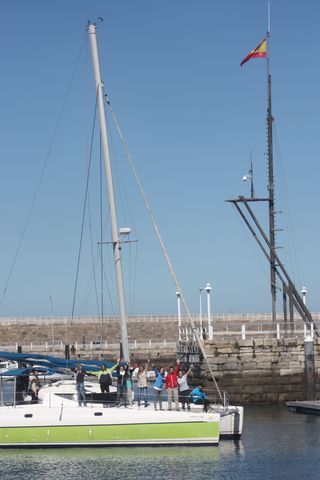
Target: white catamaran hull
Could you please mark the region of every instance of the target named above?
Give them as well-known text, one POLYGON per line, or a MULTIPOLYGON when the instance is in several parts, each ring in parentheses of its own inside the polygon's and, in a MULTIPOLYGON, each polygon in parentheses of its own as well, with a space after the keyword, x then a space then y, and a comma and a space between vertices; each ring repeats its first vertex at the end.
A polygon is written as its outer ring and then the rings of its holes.
POLYGON ((220 415, 220 439, 232 439, 239 438, 242 434, 243 424, 244 408, 241 406, 229 406, 227 409, 222 406, 214 410, 220 415))
POLYGON ((220 418, 218 414, 192 413, 161 411, 148 411, 122 408, 105 408, 101 405, 90 406, 81 408, 68 406, 64 407, 51 407, 36 405, 9 407, 0 407, 0 447, 55 447, 60 446, 69 447, 76 446, 149 445, 165 445, 172 444, 189 445, 218 444, 219 438, 219 424, 220 418))
MULTIPOLYGON (((241 435, 243 418, 243 408, 230 406, 226 409, 218 406, 213 406, 214 411, 204 413, 201 406, 191 404, 191 411, 155 411, 152 405, 139 408, 135 402, 132 408, 117 407, 113 406, 105 407, 101 404, 91 404, 89 398, 99 392, 99 383, 86 382, 86 389, 88 401, 87 407, 78 407, 76 390, 74 381, 62 381, 40 388, 40 403, 0 407, 0 447, 54 447, 132 445, 216 445, 221 437, 236 437, 241 435)), ((162 406, 167 407, 166 402, 162 406)))

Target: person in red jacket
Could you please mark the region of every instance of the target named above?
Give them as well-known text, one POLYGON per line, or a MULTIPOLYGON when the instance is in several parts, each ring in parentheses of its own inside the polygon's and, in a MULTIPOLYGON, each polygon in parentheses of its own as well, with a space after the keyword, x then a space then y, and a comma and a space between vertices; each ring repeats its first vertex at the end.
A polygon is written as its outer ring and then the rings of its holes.
POLYGON ((175 371, 173 366, 171 366, 169 372, 166 377, 166 390, 168 402, 168 410, 171 410, 172 405, 172 401, 174 401, 176 408, 177 412, 179 409, 179 403, 178 386, 177 377, 178 379, 178 374, 180 370, 180 362, 181 361, 177 360, 177 365, 175 371))

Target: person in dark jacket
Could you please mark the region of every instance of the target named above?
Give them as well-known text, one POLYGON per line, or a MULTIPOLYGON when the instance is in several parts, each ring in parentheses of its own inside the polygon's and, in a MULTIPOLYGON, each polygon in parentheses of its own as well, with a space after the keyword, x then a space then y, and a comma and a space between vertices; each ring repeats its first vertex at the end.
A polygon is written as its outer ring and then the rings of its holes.
POLYGON ((117 371, 118 369, 117 391, 117 397, 116 402, 118 407, 122 405, 127 406, 127 381, 130 380, 130 377, 127 365, 119 365, 117 371))
POLYGON ((133 373, 135 369, 135 367, 131 366, 127 363, 125 367, 126 387, 126 400, 129 405, 129 408, 132 408, 134 395, 132 385, 133 380, 132 379, 133 373))
POLYGON ((77 364, 76 375, 76 387, 79 407, 81 407, 83 402, 83 406, 87 406, 86 396, 84 382, 84 378, 86 374, 85 370, 81 364, 77 364))
POLYGON ((111 388, 109 388, 112 383, 112 372, 118 368, 120 359, 118 358, 116 364, 112 367, 111 368, 107 368, 105 364, 102 364, 100 370, 91 372, 91 374, 97 376, 99 381, 101 392, 102 393, 109 393, 110 389, 111 388))

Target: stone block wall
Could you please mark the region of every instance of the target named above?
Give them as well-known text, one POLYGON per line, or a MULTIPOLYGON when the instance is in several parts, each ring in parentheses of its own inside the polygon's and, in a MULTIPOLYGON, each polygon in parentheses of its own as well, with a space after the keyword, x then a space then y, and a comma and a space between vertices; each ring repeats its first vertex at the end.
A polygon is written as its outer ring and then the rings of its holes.
MULTIPOLYGON (((225 339, 205 342, 206 353, 220 389, 229 393, 231 402, 237 404, 280 402, 305 399, 304 362, 304 348, 303 337, 279 339, 257 338, 245 340, 225 339)), ((57 344, 77 344, 77 354, 82 358, 91 358, 113 360, 118 356, 119 328, 117 319, 110 317, 102 323, 96 320, 88 319, 71 324, 70 320, 49 322, 36 321, 11 323, 0 323, 0 350, 14 350, 16 345, 22 345, 24 351, 29 351, 28 345, 32 342, 34 353, 55 354, 63 357, 64 349, 57 344), (56 346, 54 353, 51 346, 53 336, 56 346), (44 350, 45 341, 49 344, 44 350), (94 343, 89 349, 89 342, 94 343)), ((158 319, 135 317, 128 320, 129 342, 138 341, 137 347, 131 350, 133 360, 139 362, 149 359, 153 363, 167 367, 175 361, 178 336, 177 320, 173 317, 158 319), (156 346, 148 344, 149 340, 160 343, 156 346)), ((315 360, 315 378, 318 398, 320 399, 320 343, 316 337, 314 342, 315 360)), ((204 364, 201 381, 212 397, 216 395, 213 383, 208 377, 208 372, 204 364)), ((200 379, 192 378, 189 383, 194 384, 198 383, 200 379)))
MULTIPOLYGON (((304 344, 302 340, 293 338, 280 340, 272 339, 225 341, 217 343, 211 342, 206 342, 206 349, 210 365, 214 373, 221 391, 226 390, 229 394, 232 402, 241 404, 252 403, 278 403, 294 400, 305 400, 304 361, 304 344)), ((317 394, 320 399, 320 383, 319 379, 320 367, 320 341, 316 338, 314 342, 315 362, 315 377, 317 394)), ((215 390, 212 383, 208 379, 205 386, 213 395, 215 390)))
MULTIPOLYGON (((69 318, 62 320, 56 319, 52 322, 48 319, 43 321, 35 319, 19 321, 10 323, 0 323, 0 346, 11 346, 16 344, 21 345, 33 343, 35 345, 42 345, 46 342, 51 343, 53 338, 55 343, 63 342, 71 345, 77 343, 82 344, 84 340, 87 344, 91 342, 110 343, 119 343, 120 335, 119 320, 115 317, 106 317, 103 322, 96 318, 89 317, 71 322, 69 318)), ((170 317, 133 317, 128 319, 128 336, 130 342, 147 342, 151 340, 154 342, 160 341, 175 342, 178 340, 178 323, 176 318, 170 317)))

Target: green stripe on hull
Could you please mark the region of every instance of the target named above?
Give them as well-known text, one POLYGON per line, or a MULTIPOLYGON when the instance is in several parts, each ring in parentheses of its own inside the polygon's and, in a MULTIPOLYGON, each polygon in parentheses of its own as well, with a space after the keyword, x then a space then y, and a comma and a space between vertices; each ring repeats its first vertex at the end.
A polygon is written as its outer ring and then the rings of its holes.
POLYGON ((33 445, 37 444, 46 445, 55 444, 69 445, 130 444, 139 443, 144 444, 153 443, 157 444, 166 443, 192 443, 218 443, 219 435, 219 426, 218 422, 191 422, 189 423, 149 424, 113 425, 69 426, 27 427, 4 427, 0 428, 0 446, 19 445, 33 445))

